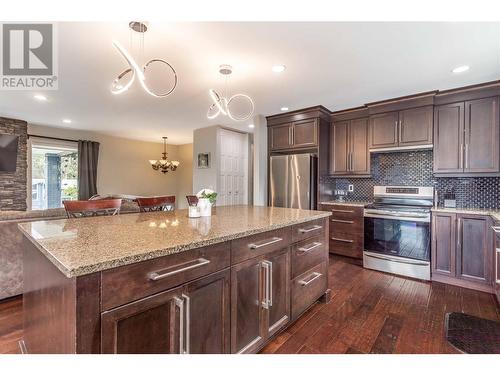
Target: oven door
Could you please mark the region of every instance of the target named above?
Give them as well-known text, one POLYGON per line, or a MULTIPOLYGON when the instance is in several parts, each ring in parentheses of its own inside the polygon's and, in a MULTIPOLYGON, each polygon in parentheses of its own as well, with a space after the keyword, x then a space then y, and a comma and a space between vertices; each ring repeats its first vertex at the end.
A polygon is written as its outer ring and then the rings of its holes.
POLYGON ((385 217, 382 215, 369 215, 365 214, 364 223, 364 250, 370 252, 399 257, 425 261, 430 261, 430 220, 416 220, 409 217, 385 217))

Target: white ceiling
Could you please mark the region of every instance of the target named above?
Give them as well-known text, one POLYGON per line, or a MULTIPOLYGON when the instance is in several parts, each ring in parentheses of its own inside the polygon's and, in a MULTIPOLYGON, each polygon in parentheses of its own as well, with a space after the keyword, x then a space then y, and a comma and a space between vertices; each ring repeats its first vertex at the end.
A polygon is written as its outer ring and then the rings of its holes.
POLYGON ((109 92, 110 83, 125 67, 125 63, 110 43, 114 38, 128 48, 130 35, 127 23, 79 23, 59 23, 59 90, 45 92, 48 102, 33 101, 33 92, 0 91, 0 115, 24 119, 32 123, 97 131, 128 138, 157 141, 164 135, 169 136, 169 143, 180 144, 192 142, 192 129, 218 124, 226 125, 248 130, 249 121, 237 123, 222 117, 210 121, 205 116, 210 103, 208 88, 223 88, 223 82, 217 70, 220 64, 231 64, 234 69, 230 84, 231 91, 248 93, 255 101, 255 114, 268 115, 278 113, 283 105, 291 110, 321 104, 332 110, 357 106, 367 102, 437 89, 445 89, 500 79, 500 23, 206 23, 151 23, 145 37, 145 56, 166 59, 176 68, 179 78, 178 87, 171 96, 159 100, 145 93, 137 82, 127 93, 116 96, 109 92), (451 69, 464 63, 472 68, 467 73, 451 74, 451 69), (273 64, 284 64, 288 67, 284 73, 278 74, 270 71, 273 64), (74 121, 69 125, 61 123, 64 117, 74 121))

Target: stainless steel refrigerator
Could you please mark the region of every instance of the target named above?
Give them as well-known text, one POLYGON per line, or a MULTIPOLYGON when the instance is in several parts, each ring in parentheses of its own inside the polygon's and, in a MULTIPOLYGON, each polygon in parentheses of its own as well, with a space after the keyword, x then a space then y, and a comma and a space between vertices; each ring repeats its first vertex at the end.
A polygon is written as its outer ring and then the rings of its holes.
POLYGON ((306 209, 315 209, 316 205, 317 156, 313 154, 294 154, 292 155, 279 155, 270 157, 270 177, 269 200, 270 206, 306 209))

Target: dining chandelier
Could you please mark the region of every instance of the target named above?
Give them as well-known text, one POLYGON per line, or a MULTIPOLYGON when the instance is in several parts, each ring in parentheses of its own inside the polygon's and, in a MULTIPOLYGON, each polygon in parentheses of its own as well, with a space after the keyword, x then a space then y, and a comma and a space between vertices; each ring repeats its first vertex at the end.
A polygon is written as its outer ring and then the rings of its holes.
POLYGON ((225 115, 235 121, 243 121, 249 119, 252 115, 254 111, 254 104, 252 99, 246 94, 235 94, 228 98, 228 81, 229 77, 232 73, 232 67, 229 65, 221 65, 219 68, 219 73, 225 77, 225 96, 221 95, 213 89, 209 89, 209 96, 213 102, 209 108, 207 115, 207 119, 214 119, 220 114, 225 115))
MULTIPOLYGON (((137 78, 143 89, 149 94, 154 97, 161 98, 170 95, 175 89, 177 85, 177 74, 174 68, 165 60, 158 58, 154 58, 148 61, 141 66, 137 60, 144 60, 144 35, 148 28, 146 23, 142 22, 133 21, 129 23, 129 28, 131 29, 130 50, 132 50, 132 34, 140 34, 139 47, 139 52, 135 58, 117 41, 112 42, 113 45, 128 64, 128 67, 117 76, 112 83, 111 88, 111 92, 116 95, 121 94, 128 90, 137 78), (159 69, 163 69, 168 77, 164 76, 161 78, 168 78, 168 84, 161 90, 151 88, 146 81, 147 76, 159 69)), ((153 82, 150 77, 149 83, 153 82)))
POLYGON ((150 163, 153 169, 161 171, 163 173, 168 173, 170 169, 171 171, 175 171, 180 164, 180 162, 178 161, 173 160, 173 161, 168 160, 167 153, 167 141, 168 137, 161 137, 163 138, 163 142, 164 150, 162 154, 163 156, 158 160, 149 160, 150 163))

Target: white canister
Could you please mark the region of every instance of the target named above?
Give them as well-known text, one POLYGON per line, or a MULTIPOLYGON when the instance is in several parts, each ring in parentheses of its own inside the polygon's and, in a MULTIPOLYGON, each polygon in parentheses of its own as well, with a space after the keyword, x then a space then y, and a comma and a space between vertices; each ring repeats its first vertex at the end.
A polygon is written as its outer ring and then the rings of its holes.
POLYGON ((205 217, 210 216, 212 215, 211 208, 212 206, 209 199, 207 198, 199 198, 197 206, 199 207, 200 211, 200 216, 205 217))
POLYGON ((191 218, 198 218, 201 216, 200 213, 200 208, 197 206, 189 206, 188 211, 188 216, 191 218))

